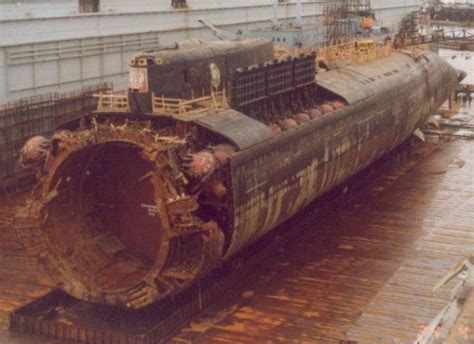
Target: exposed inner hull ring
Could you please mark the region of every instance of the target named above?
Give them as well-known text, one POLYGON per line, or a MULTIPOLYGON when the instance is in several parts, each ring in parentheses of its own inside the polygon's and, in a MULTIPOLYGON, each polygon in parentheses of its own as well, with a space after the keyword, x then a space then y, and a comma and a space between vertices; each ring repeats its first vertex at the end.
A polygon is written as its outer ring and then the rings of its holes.
POLYGON ((172 152, 182 144, 157 142, 154 136, 143 130, 133 129, 121 130, 112 126, 104 126, 99 129, 57 135, 53 141, 56 146, 56 155, 48 160, 47 173, 43 177, 42 185, 31 202, 19 212, 15 225, 20 236, 26 237, 27 247, 31 247, 49 269, 63 284, 62 289, 76 297, 89 301, 119 305, 129 308, 139 308, 179 290, 196 279, 200 274, 212 268, 220 257, 223 244, 223 236, 216 223, 203 221, 194 214, 198 207, 196 196, 185 194, 172 161, 172 152))

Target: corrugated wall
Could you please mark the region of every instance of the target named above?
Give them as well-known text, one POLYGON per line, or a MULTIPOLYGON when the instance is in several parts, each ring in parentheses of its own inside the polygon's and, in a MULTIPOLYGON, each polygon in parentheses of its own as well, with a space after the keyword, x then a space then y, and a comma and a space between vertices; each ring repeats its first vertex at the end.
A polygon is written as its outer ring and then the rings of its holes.
POLYGON ((63 40, 45 43, 17 45, 0 48, 0 63, 3 67, 3 84, 0 84, 0 93, 5 95, 5 99, 10 101, 16 99, 29 96, 33 94, 42 94, 57 91, 69 91, 77 89, 83 86, 105 81, 113 82, 122 88, 126 87, 124 82, 128 73, 128 65, 131 58, 137 51, 156 48, 160 45, 157 31, 139 34, 119 35, 96 38, 88 38, 72 40, 63 40))

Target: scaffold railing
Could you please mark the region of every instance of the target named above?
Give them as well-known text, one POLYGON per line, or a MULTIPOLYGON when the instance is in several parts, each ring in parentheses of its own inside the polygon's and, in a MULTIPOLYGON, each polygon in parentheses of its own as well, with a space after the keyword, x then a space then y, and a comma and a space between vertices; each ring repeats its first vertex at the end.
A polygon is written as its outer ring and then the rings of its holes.
POLYGON ((229 104, 227 97, 227 93, 225 87, 221 90, 211 90, 209 94, 197 98, 193 97, 190 99, 172 98, 166 97, 163 95, 157 96, 152 92, 152 112, 155 114, 168 115, 189 116, 198 114, 207 111, 228 108, 229 104))
POLYGON ((97 111, 100 112, 130 112, 130 107, 127 93, 125 92, 115 93, 109 92, 107 93, 103 93, 95 94, 94 97, 98 98, 98 102, 97 111))

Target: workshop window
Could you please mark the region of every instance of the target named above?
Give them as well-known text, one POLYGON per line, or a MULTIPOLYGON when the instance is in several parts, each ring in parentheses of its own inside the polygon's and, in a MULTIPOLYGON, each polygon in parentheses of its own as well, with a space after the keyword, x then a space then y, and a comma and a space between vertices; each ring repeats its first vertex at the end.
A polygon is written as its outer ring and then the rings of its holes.
POLYGON ((187 8, 187 5, 186 0, 172 0, 172 7, 176 9, 178 9, 187 8))
POLYGON ((98 12, 99 10, 99 1, 101 0, 79 0, 79 12, 82 13, 89 13, 98 12))

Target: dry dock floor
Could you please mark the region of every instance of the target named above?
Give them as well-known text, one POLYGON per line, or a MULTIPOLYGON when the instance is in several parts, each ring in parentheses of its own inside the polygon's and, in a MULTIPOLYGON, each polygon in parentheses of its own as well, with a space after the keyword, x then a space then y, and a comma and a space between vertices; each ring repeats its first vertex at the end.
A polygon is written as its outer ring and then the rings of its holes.
MULTIPOLYGON (((435 292, 431 291, 436 282, 456 264, 474 254, 474 140, 456 138, 438 145, 428 144, 422 153, 416 152, 393 163, 385 169, 365 174, 356 188, 349 187, 344 197, 347 201, 319 202, 287 225, 299 227, 298 235, 282 243, 272 256, 259 263, 247 278, 241 297, 207 310, 174 337, 173 342, 212 343, 336 343, 342 340, 364 343, 413 343, 421 332, 449 302, 451 289, 458 282, 454 279, 435 292)), ((17 241, 9 222, 12 213, 11 206, 21 202, 23 196, 1 200, 0 217, 0 323, 6 327, 10 311, 49 291, 55 283, 47 275, 26 253, 17 241)), ((13 336, 5 330, 0 333, 0 343, 60 343, 53 341, 13 336)), ((459 331, 459 343, 474 343, 474 328, 467 331, 459 331)))
MULTIPOLYGON (((307 227, 302 236, 290 242, 269 261, 262 264, 238 301, 194 322, 174 338, 178 342, 209 343, 231 343, 244 342, 325 343, 349 340, 361 343, 412 343, 448 303, 455 279, 433 294, 432 288, 452 267, 474 253, 474 141, 456 140, 444 144, 417 163, 409 160, 384 175, 374 175, 373 179, 350 205, 341 209, 336 205, 330 205, 309 215, 300 225, 307 227)), ((470 340, 474 342, 473 327, 470 340)))

